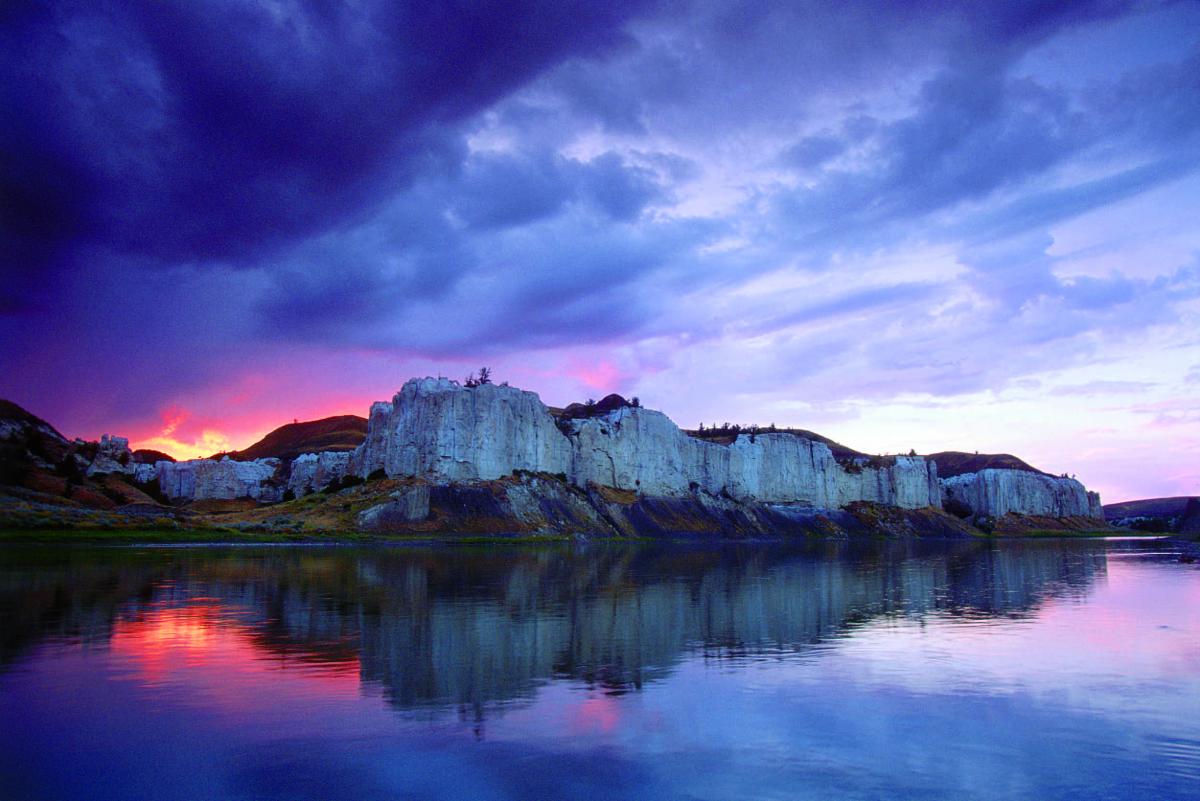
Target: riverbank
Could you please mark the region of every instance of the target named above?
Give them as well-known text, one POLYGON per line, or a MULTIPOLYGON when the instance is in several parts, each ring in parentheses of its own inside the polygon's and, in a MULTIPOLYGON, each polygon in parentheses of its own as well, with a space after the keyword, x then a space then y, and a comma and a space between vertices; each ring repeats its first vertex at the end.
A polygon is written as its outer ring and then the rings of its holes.
MULTIPOLYGON (((590 541, 609 543, 632 543, 698 541, 698 537, 589 536, 585 534, 447 534, 398 534, 386 535, 357 532, 280 532, 206 528, 190 530, 170 529, 0 529, 0 545, 163 545, 214 546, 267 544, 284 545, 329 545, 336 546, 406 544, 438 544, 457 545, 480 544, 511 545, 544 544, 590 541)), ((1175 539, 1161 534, 1104 530, 1090 531, 1057 531, 1037 530, 1022 534, 979 534, 971 539, 978 541, 996 541, 1028 539, 1175 539)), ((850 538, 833 536, 778 537, 763 539, 704 537, 705 542, 778 542, 804 540, 893 540, 901 538, 881 535, 850 538)), ((961 540, 961 537, 920 537, 924 540, 961 540)))

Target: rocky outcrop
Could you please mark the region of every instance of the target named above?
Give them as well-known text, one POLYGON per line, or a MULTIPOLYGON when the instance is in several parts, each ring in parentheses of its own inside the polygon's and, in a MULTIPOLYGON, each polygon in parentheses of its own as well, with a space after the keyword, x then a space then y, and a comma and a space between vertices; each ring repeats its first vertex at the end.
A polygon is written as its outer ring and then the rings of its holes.
POLYGON ((118 473, 130 475, 134 474, 136 466, 127 438, 103 434, 98 444, 95 457, 87 469, 87 475, 92 476, 102 474, 118 473))
MULTIPOLYGON (((349 484, 346 477, 399 479, 407 489, 362 513, 361 527, 378 530, 429 523, 439 502, 452 518, 497 528, 516 523, 524 530, 596 529, 686 531, 699 519, 710 533, 728 524, 741 533, 767 531, 771 525, 808 526, 813 515, 863 504, 902 510, 949 509, 961 518, 1000 518, 1010 513, 1049 518, 1103 519, 1099 498, 1076 480, 1040 474, 1012 457, 1003 458, 1026 469, 987 468, 941 478, 935 460, 918 456, 868 457, 802 431, 731 431, 713 439, 680 430, 666 415, 613 395, 600 402, 551 411, 536 394, 499 384, 464 386, 446 378, 410 379, 390 401, 373 404, 364 439, 355 450, 302 453, 290 462, 270 457, 247 461, 228 458, 144 464, 130 453, 127 439, 105 435, 99 443, 67 443, 59 436, 31 437, 37 420, 18 408, 0 419, 0 451, 17 455, 34 469, 59 471, 53 479, 64 486, 79 472, 146 485, 156 481, 162 497, 177 502, 247 498, 266 503, 349 484), (618 510, 601 490, 626 493, 618 510), (507 481, 503 502, 488 482, 507 481)), ((284 434, 327 423, 340 432, 338 418, 281 428, 270 435, 282 443, 284 434)), ((987 465, 1002 457, 958 455, 954 470, 985 458, 987 465)), ((10 470, 9 484, 28 481, 25 471, 10 470)))
POLYGON ((1053 517, 1090 517, 1103 520, 1103 512, 1098 493, 1088 492, 1078 480, 1019 470, 1003 469, 987 469, 974 473, 968 473, 941 480, 944 505, 962 504, 976 517, 985 516, 997 518, 1009 513, 1053 517))
POLYGON ((183 501, 249 498, 261 502, 276 502, 282 499, 284 489, 281 481, 275 480, 280 464, 278 459, 262 459, 246 462, 226 458, 219 460, 201 459, 178 462, 160 462, 155 466, 160 490, 171 501, 183 501))
MULTIPOLYGON (((582 489, 560 479, 539 475, 524 474, 493 481, 430 485, 409 479, 355 516, 349 524, 359 530, 395 534, 524 536, 637 537, 756 539, 809 536, 842 538, 863 536, 965 538, 977 533, 966 523, 935 508, 909 509, 863 502, 850 503, 846 509, 816 509, 805 505, 742 501, 698 491, 680 496, 654 496, 595 485, 582 489)), ((345 500, 353 504, 372 490, 354 486, 345 500)), ((344 501, 339 497, 329 502, 340 505, 344 501)))
POLYGON ((373 531, 386 531, 404 527, 410 524, 422 522, 430 516, 430 489, 428 485, 417 485, 392 492, 390 501, 370 507, 359 514, 356 521, 357 527, 362 530, 373 531))
POLYGON ((347 452, 328 452, 302 454, 292 461, 287 487, 297 497, 321 490, 346 476, 351 454, 347 452))
POLYGON ((450 482, 496 479, 518 470, 566 473, 571 467, 571 445, 535 393, 489 384, 467 389, 448 379, 410 379, 389 403, 373 404, 366 438, 351 458, 351 472, 364 478, 381 469, 390 477, 419 476, 450 482))
MULTIPOLYGON (((135 482, 143 484, 154 483, 158 481, 160 471, 157 463, 155 464, 138 463, 133 466, 134 470, 131 476, 135 482)), ((160 464, 173 464, 174 462, 164 460, 160 464)))
POLYGON ((935 465, 919 457, 897 457, 892 464, 878 467, 839 464, 826 444, 784 433, 741 434, 728 446, 689 437, 661 412, 628 406, 595 418, 570 421, 569 428, 573 454, 569 476, 578 487, 593 483, 658 496, 681 496, 698 489, 742 501, 795 504, 822 509, 842 508, 855 501, 868 501, 911 508, 941 505, 935 465))
POLYGON ((911 508, 941 505, 935 465, 919 457, 898 457, 883 466, 841 465, 826 444, 788 434, 741 434, 730 446, 689 437, 661 412, 624 405, 599 415, 556 421, 536 394, 504 386, 465 387, 446 379, 409 380, 391 402, 373 404, 366 439, 350 459, 350 472, 364 478, 379 470, 393 478, 418 477, 440 483, 498 479, 519 470, 561 475, 580 488, 594 484, 661 497, 680 497, 699 491, 743 501, 797 504, 814 508, 840 508, 856 501, 868 501, 911 508))

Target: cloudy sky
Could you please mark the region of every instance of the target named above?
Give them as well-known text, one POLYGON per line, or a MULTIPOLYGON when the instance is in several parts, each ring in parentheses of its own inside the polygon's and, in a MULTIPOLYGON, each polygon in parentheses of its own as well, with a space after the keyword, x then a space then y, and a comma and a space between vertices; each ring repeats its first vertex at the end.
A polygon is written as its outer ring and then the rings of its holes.
POLYGON ((184 458, 248 444, 282 422, 365 410, 414 375, 462 376, 481 364, 554 405, 621 391, 689 426, 716 421, 805 426, 868 452, 967 450, 1014 452, 1046 470, 1074 473, 1109 499, 1200 493, 1200 3, 864 3, 587 2, 420 4, 283 0, 14 2, 0 6, 1 183, 0 392, 76 437, 111 431, 184 458))

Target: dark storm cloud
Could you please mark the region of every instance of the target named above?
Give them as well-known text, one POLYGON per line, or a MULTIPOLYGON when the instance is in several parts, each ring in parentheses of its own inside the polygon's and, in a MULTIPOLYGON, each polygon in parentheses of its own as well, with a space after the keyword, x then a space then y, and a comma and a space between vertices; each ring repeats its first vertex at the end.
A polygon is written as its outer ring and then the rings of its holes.
POLYGON ((486 351, 575 339, 581 342, 609 339, 629 330, 644 304, 629 296, 629 285, 663 267, 708 233, 709 226, 690 224, 636 225, 649 204, 667 199, 657 171, 629 163, 611 151, 586 161, 566 158, 544 149, 470 155, 455 175, 430 177, 394 197, 373 217, 351 228, 330 232, 300 245, 270 267, 272 290, 261 298, 258 333, 264 337, 382 348, 395 345, 426 354, 446 355, 453 347, 486 351), (434 303, 444 305, 435 318, 422 318, 420 311, 434 303), (608 322, 598 325, 598 308, 608 322))
POLYGON ((454 170, 462 154, 452 126, 563 57, 596 54, 618 43, 631 4, 555 2, 519 3, 379 3, 353 7, 321 2, 262 5, 234 2, 184 3, 145 2, 20 4, 6 8, 1 44, 3 52, 5 249, 13 255, 5 270, 27 272, 69 265, 80 242, 168 262, 216 260, 251 263, 280 246, 352 219, 365 207, 422 173, 454 170))

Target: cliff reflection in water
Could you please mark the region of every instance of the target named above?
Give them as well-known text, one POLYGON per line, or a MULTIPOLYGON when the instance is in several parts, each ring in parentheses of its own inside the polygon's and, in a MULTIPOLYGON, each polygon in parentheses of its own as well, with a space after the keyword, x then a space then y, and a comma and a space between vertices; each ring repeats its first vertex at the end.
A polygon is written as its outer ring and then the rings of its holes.
MULTIPOLYGON (((526 697, 540 684, 556 678, 582 679, 618 692, 651 684, 689 654, 733 660, 775 658, 832 645, 839 636, 882 616, 937 616, 975 621, 1029 614, 1046 596, 1081 593, 1105 570, 1105 551, 1078 543, 1033 542, 1001 547, 979 543, 900 543, 710 548, 597 546, 581 549, 300 549, 9 551, 0 554, 0 658, 6 667, 39 644, 83 643, 90 646, 155 649, 165 642, 187 645, 193 663, 220 648, 221 665, 267 659, 272 669, 319 671, 376 685, 401 709, 463 705, 485 715, 489 705, 526 697)), ((172 664, 156 662, 159 679, 172 664)))

